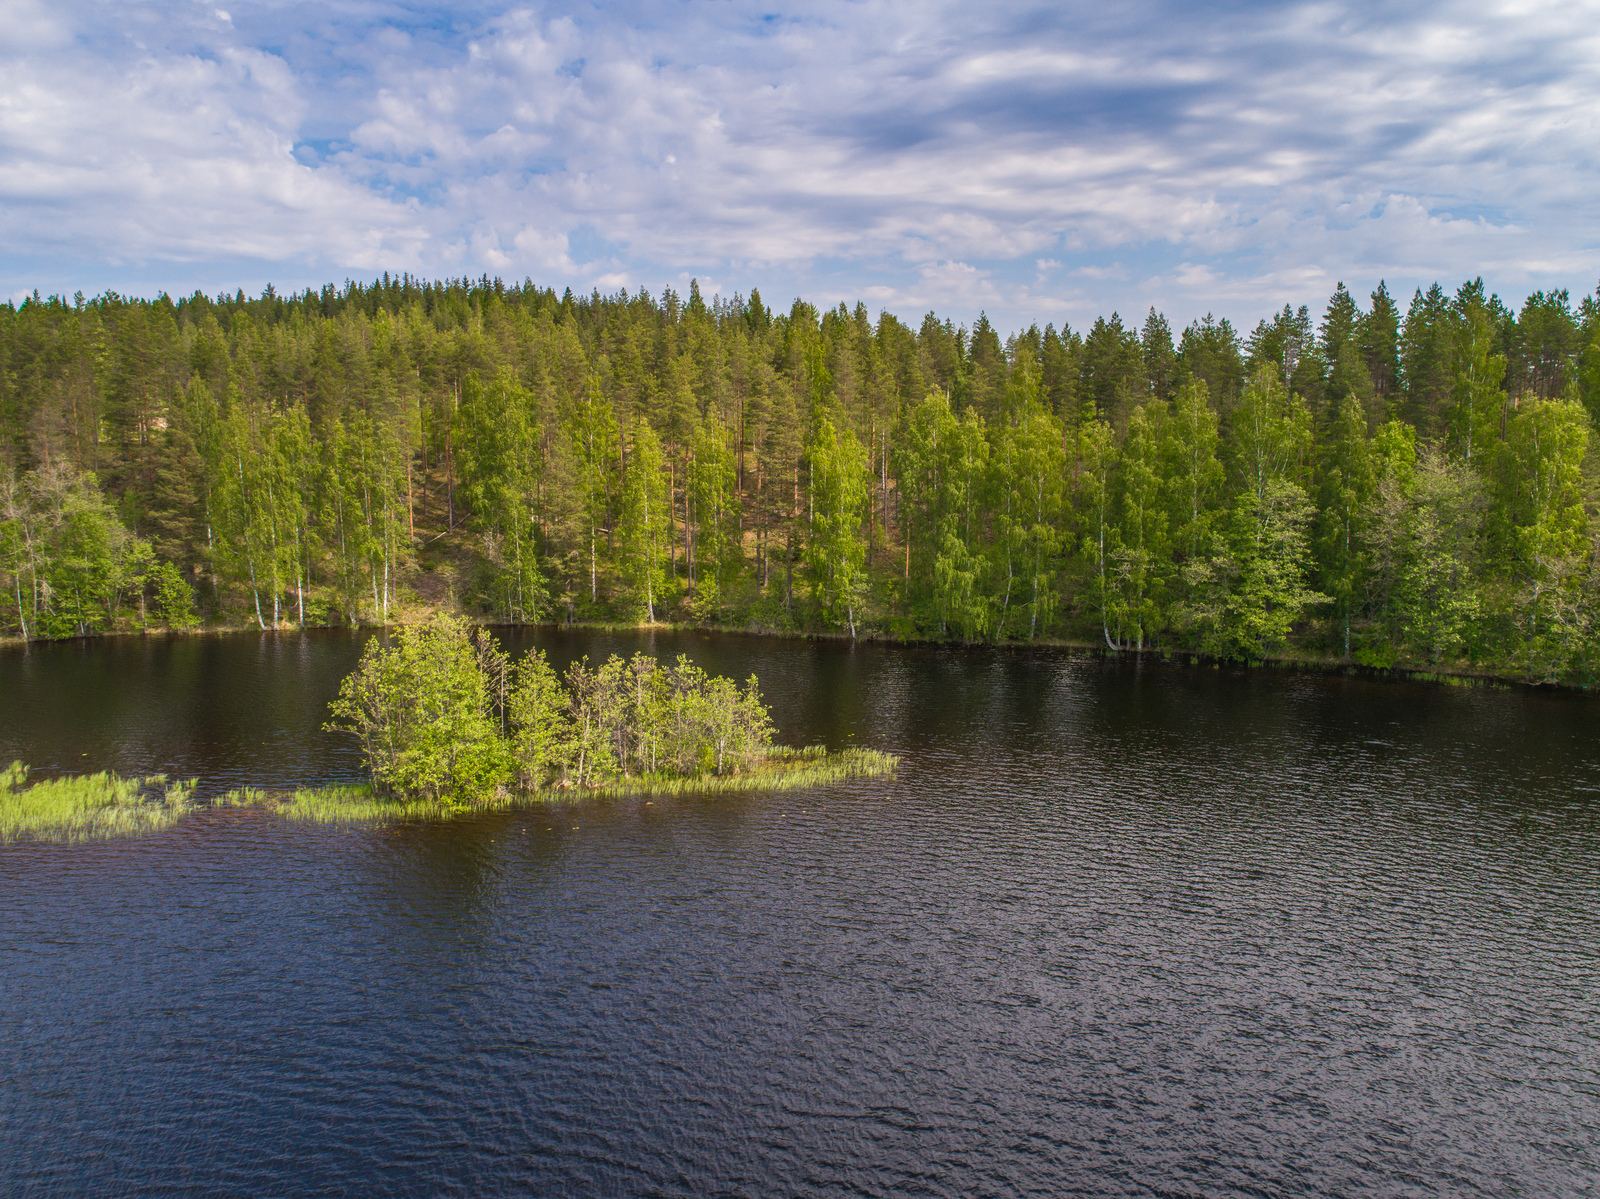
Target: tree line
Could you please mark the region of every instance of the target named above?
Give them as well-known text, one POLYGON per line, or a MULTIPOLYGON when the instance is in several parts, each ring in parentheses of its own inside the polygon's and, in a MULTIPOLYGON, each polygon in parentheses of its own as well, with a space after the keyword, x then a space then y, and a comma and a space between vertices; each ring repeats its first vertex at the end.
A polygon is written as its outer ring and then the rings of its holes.
POLYGON ((653 620, 990 641, 1089 639, 1114 649, 1175 648, 1253 659, 1290 649, 1366 662, 1469 665, 1530 678, 1587 681, 1600 669, 1600 593, 1591 420, 1600 402, 1600 300, 1539 291, 1513 312, 1476 279, 1449 293, 1436 284, 1401 307, 1381 284, 1363 304, 1340 285, 1319 316, 1287 306, 1245 333, 1209 316, 1176 333, 1161 314, 1001 334, 982 316, 970 329, 929 314, 918 327, 856 307, 769 309, 758 292, 707 301, 698 290, 581 295, 488 280, 383 279, 285 296, 39 298, 0 309, 0 625, 27 638, 145 625, 383 623, 422 604, 494 621, 653 620))

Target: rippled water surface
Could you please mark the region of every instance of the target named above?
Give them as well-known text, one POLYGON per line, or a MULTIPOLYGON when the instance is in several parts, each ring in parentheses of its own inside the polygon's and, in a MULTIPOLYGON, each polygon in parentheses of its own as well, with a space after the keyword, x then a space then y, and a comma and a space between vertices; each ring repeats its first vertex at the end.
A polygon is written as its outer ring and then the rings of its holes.
MULTIPOLYGON (((207 812, 147 841, 0 848, 0 1191, 13 1194, 1116 1195, 1578 1195, 1600 1191, 1600 832, 1595 701, 1580 697, 1075 660, 1060 656, 825 646, 741 639, 540 636, 554 659, 648 646, 741 676, 758 671, 786 740, 879 746, 905 755, 899 777, 801 792, 595 803, 390 831, 296 825, 254 811, 207 812)), ((326 702, 361 648, 357 638, 325 634, 59 645, 0 655, 0 758, 23 757, 45 772, 93 768, 199 774, 205 790, 355 777, 352 748, 320 729, 326 702)))

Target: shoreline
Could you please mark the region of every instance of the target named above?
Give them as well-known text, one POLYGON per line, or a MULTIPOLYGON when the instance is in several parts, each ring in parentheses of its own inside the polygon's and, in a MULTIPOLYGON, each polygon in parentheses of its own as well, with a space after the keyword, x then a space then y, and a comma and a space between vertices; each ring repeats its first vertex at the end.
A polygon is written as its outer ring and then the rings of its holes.
MULTIPOLYGON (((478 627, 552 632, 697 633, 768 640, 852 643, 891 647, 971 650, 1024 653, 1036 650, 1069 651, 1072 656, 1104 662, 1159 662, 1220 669, 1265 670, 1390 681, 1591 695, 1589 684, 1541 681, 1466 667, 1400 663, 1387 667, 1363 665, 1348 659, 1307 654, 1280 654, 1257 660, 1223 658, 1196 650, 1151 648, 1113 650, 1095 642, 1060 638, 1041 638, 1031 641, 981 642, 931 636, 904 636, 866 631, 853 638, 845 632, 714 625, 666 621, 631 623, 616 621, 544 621, 519 624, 489 621, 472 621, 478 627)), ((313 631, 382 632, 407 622, 398 619, 384 624, 284 624, 262 628, 255 623, 219 624, 182 629, 119 629, 55 639, 0 636, 0 649, 119 639, 185 638, 298 633, 313 631)), ((411 615, 433 614, 442 610, 431 606, 417 608, 411 615)))
POLYGON ((688 798, 740 792, 797 790, 856 779, 892 777, 902 761, 898 755, 858 745, 828 752, 822 745, 802 748, 779 747, 755 768, 732 774, 621 776, 593 785, 553 785, 530 790, 501 788, 475 802, 393 798, 377 793, 369 782, 294 788, 242 786, 199 802, 192 798, 198 779, 169 781, 165 775, 125 778, 109 771, 44 779, 24 786, 29 770, 19 762, 0 775, 0 846, 20 844, 68 844, 149 836, 173 829, 182 817, 206 811, 253 809, 284 819, 310 823, 379 826, 410 822, 443 822, 503 812, 548 810, 575 803, 657 797, 688 798))

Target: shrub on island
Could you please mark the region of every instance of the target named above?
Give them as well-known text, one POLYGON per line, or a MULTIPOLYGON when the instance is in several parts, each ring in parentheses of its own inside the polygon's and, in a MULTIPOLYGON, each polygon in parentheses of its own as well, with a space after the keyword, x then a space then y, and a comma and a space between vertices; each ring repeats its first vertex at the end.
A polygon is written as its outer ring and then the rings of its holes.
POLYGON ((741 686, 724 677, 709 675, 682 655, 667 666, 642 653, 625 660, 615 655, 595 666, 584 657, 560 675, 537 649, 513 666, 489 634, 450 617, 398 628, 388 642, 373 640, 331 706, 331 727, 357 736, 375 793, 393 800, 476 807, 513 792, 527 794, 554 788, 648 790, 669 780, 728 780, 759 775, 764 769, 793 774, 793 751, 773 746, 774 728, 754 675, 741 686))

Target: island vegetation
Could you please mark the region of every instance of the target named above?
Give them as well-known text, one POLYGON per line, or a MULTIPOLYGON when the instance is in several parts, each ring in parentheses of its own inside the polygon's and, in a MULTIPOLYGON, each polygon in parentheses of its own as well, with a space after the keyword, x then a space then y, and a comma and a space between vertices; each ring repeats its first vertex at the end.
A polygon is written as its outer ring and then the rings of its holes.
MULTIPOLYGON (((329 729, 357 738, 370 782, 280 791, 257 787, 236 789, 210 801, 211 806, 267 808, 291 819, 366 823, 438 819, 568 799, 798 788, 893 772, 896 756, 863 747, 830 752, 819 746, 797 749, 773 743, 774 727, 753 675, 742 687, 725 677, 709 675, 683 655, 665 666, 644 653, 594 664, 582 658, 559 675, 537 648, 513 664, 488 631, 446 614, 398 626, 371 641, 330 707, 329 729)), ((163 774, 127 779, 108 772, 27 782, 29 767, 17 761, 0 773, 0 840, 74 841, 138 835, 169 828, 194 808, 195 779, 173 782, 163 774)))
POLYGON ((19 761, 0 771, 0 844, 26 840, 71 842, 140 835, 169 828, 193 808, 194 779, 170 781, 164 773, 140 778, 122 778, 111 771, 28 782, 29 768, 19 761))
POLYGON ((709 675, 682 655, 665 667, 645 653, 592 665, 585 656, 559 675, 537 648, 513 665, 489 632, 445 615, 423 622, 399 625, 387 639, 373 639, 331 706, 330 729, 348 731, 359 741, 371 786, 298 792, 280 805, 287 814, 316 819, 431 814, 503 806, 575 790, 611 794, 801 786, 892 769, 897 759, 874 751, 799 751, 773 744, 773 726, 753 675, 742 687, 725 677, 709 675))
MULTIPOLYGON (((1436 285, 1399 304, 1381 284, 1364 304, 1340 285, 1320 315, 1287 306, 1244 334, 1209 316, 1176 333, 1161 314, 999 334, 982 316, 969 329, 929 314, 916 328, 863 307, 769 309, 758 293, 707 302, 699 291, 578 296, 498 281, 383 279, 285 296, 40 298, 0 306, 0 626, 20 638, 61 637, 122 628, 382 623, 437 610, 492 622, 671 622, 752 629, 1008 643, 1061 639, 1122 651, 1159 648, 1254 660, 1282 654, 1583 684, 1600 680, 1600 460, 1590 434, 1600 403, 1600 300, 1538 291, 1514 312, 1475 279, 1451 293, 1436 285)), ((638 743, 596 744, 564 769, 569 781, 644 770, 638 743)), ((467 752, 458 769, 495 773, 516 756, 516 710, 499 704, 497 738, 467 752)))

